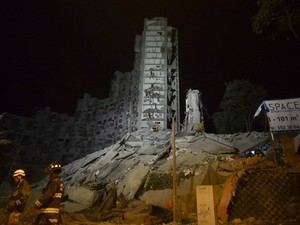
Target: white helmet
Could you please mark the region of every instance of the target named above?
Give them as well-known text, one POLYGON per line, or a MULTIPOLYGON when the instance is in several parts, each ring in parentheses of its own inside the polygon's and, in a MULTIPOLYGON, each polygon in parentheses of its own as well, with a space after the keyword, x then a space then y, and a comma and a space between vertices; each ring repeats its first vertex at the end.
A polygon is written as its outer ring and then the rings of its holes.
POLYGON ((13 177, 19 176, 20 175, 24 177, 25 177, 25 171, 23 169, 19 169, 17 170, 13 173, 13 177))

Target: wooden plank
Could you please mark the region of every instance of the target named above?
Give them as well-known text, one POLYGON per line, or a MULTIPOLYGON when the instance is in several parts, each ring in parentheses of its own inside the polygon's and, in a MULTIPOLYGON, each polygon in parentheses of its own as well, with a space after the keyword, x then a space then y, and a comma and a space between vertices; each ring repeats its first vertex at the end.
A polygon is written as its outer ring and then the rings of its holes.
POLYGON ((232 179, 228 179, 225 185, 223 193, 219 203, 219 205, 217 210, 218 220, 219 218, 222 222, 226 223, 228 219, 227 209, 232 197, 233 196, 235 195, 235 191, 237 186, 238 178, 239 177, 235 175, 232 179))

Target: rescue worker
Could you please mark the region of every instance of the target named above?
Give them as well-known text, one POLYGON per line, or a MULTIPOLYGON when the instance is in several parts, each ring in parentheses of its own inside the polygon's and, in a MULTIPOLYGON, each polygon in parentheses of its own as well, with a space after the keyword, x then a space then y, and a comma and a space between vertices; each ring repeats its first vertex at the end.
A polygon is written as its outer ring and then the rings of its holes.
POLYGON ((59 220, 60 204, 63 196, 64 190, 64 184, 62 180, 59 175, 62 171, 62 165, 55 163, 51 163, 46 167, 44 171, 49 175, 49 180, 47 186, 43 190, 41 195, 37 201, 35 201, 34 205, 31 210, 32 213, 38 214, 34 224, 37 225, 59 225, 59 220))
POLYGON ((16 185, 16 188, 13 193, 8 202, 6 209, 8 213, 8 216, 7 225, 14 225, 21 224, 21 217, 26 205, 30 192, 30 187, 28 183, 25 178, 25 172, 23 169, 19 169, 15 171, 14 172, 12 176, 13 180, 13 181, 16 185))

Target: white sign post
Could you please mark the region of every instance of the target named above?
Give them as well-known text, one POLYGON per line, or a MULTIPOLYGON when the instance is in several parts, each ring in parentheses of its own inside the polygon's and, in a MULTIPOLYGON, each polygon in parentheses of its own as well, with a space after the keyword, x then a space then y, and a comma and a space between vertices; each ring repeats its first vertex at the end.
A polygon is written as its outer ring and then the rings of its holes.
POLYGON ((214 196, 213 185, 197 185, 196 188, 197 209, 197 215, 198 225, 216 225, 216 217, 214 205, 214 196))

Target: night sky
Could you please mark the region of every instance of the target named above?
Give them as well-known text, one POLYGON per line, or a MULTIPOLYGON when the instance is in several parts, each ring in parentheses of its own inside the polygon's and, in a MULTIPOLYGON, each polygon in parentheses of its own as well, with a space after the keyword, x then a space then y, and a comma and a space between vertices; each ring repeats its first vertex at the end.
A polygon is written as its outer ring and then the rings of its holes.
POLYGON ((90 93, 93 97, 106 98, 115 71, 128 72, 133 69, 134 55, 134 39, 136 34, 142 34, 144 18, 167 17, 169 26, 178 27, 179 39, 179 61, 181 104, 184 105, 185 92, 190 88, 199 90, 202 94, 202 99, 209 117, 217 111, 225 88, 225 83, 237 79, 248 79, 251 83, 259 84, 266 88, 269 94, 269 99, 278 99, 300 97, 299 88, 300 54, 300 42, 292 40, 269 40, 263 35, 258 35, 253 32, 251 26, 251 18, 256 12, 255 0, 106 0, 86 0, 16 1, 3 2, 1 8, 1 47, 0 52, 1 64, 0 68, 1 80, 0 113, 7 112, 31 117, 36 107, 43 108, 49 106, 52 111, 70 114, 74 113, 77 99, 82 97, 84 93, 90 93))

